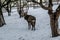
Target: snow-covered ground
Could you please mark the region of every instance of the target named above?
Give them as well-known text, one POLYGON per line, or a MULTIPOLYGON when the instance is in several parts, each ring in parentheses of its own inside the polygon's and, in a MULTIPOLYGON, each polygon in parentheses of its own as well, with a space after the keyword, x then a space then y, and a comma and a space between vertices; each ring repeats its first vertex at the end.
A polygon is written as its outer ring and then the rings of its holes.
MULTIPOLYGON (((38 8, 34 9, 31 7, 28 12, 28 14, 32 15, 36 17, 36 30, 35 31, 29 30, 28 31, 28 26, 26 20, 23 19, 25 18, 19 18, 19 16, 16 10, 16 8, 13 8, 12 11, 11 16, 8 16, 7 13, 4 13, 4 17, 6 22, 6 26, 5 24, 4 26, 0 28, 0 40, 60 40, 60 36, 53 38, 51 36, 51 30, 49 22, 50 24, 49 20, 50 21, 48 13, 48 11, 41 8, 38 8)), ((57 6, 54 6, 54 10, 56 7, 57 6)), ((58 19, 60 20, 60 18, 58 19)), ((58 22, 60 23, 60 21, 58 22)), ((60 26, 60 25, 59 24, 59 26, 60 26)))

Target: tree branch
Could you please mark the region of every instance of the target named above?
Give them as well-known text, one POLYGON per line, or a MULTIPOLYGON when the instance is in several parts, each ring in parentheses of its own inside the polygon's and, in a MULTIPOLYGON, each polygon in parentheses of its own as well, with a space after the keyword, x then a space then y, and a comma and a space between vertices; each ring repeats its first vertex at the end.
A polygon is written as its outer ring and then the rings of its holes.
POLYGON ((12 1, 10 0, 8 0, 6 4, 2 4, 1 7, 1 8, 7 5, 12 1))
POLYGON ((31 1, 38 4, 44 9, 47 10, 51 9, 49 8, 51 7, 46 7, 42 4, 42 0, 40 0, 40 3, 34 0, 31 1))

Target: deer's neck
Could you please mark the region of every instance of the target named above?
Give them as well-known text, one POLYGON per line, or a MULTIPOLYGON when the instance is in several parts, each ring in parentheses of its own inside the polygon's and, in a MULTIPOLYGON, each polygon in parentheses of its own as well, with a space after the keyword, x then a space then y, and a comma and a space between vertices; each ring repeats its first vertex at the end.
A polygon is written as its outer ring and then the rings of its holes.
POLYGON ((27 15, 23 18, 27 20, 28 20, 29 16, 30 15, 27 15))

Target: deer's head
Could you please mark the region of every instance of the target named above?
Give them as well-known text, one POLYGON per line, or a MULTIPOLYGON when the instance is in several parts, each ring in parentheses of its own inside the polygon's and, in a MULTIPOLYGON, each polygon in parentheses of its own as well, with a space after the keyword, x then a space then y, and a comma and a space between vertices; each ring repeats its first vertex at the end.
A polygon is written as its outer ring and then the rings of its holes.
POLYGON ((27 14, 27 12, 22 12, 21 15, 23 17, 25 17, 27 14))

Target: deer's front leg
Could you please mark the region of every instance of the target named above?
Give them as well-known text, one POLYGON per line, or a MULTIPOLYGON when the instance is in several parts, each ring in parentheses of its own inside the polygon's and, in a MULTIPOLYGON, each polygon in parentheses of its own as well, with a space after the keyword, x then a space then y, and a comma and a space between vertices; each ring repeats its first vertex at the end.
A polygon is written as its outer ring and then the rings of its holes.
POLYGON ((32 30, 35 30, 35 22, 37 21, 35 21, 31 23, 32 27, 32 30))
POLYGON ((31 23, 29 21, 28 23, 28 29, 32 28, 31 27, 31 23))

